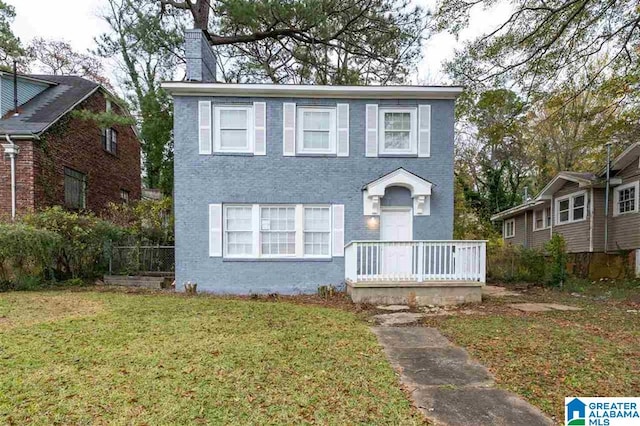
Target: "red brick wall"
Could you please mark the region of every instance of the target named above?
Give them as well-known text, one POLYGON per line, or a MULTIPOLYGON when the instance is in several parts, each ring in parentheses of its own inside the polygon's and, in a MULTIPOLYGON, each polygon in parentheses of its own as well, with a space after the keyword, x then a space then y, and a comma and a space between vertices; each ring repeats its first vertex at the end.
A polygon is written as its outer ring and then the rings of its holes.
MULTIPOLYGON (((16 204, 18 213, 22 213, 33 211, 35 207, 34 192, 34 187, 33 146, 32 141, 13 141, 19 146, 20 151, 16 159, 16 204)), ((11 216, 11 184, 10 159, 4 155, 4 150, 0 147, 0 221, 9 219, 11 216)), ((5 139, 1 143, 7 143, 5 139)))
MULTIPOLYGON (((130 200, 139 200, 141 195, 140 151, 139 141, 130 125, 116 125, 118 146, 116 156, 102 149, 101 138, 101 130, 95 122, 75 117, 68 113, 36 142, 35 171, 35 209, 53 205, 64 205, 64 166, 83 173, 87 175, 87 209, 97 212, 102 211, 109 202, 120 202, 120 189, 129 190, 130 200)), ((101 92, 97 92, 75 108, 101 112, 106 110, 106 99, 101 92)), ((120 113, 120 108, 112 102, 112 110, 120 113)))

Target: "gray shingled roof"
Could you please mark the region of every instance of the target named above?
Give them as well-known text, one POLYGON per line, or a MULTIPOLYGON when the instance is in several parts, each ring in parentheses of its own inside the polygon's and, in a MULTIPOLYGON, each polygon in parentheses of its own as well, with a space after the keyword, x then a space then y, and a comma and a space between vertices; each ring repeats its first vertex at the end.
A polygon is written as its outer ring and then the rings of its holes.
POLYGON ((28 76, 56 83, 20 107, 20 115, 0 119, 0 134, 37 134, 41 132, 67 112, 76 104, 98 88, 99 84, 77 76, 32 75, 28 76))

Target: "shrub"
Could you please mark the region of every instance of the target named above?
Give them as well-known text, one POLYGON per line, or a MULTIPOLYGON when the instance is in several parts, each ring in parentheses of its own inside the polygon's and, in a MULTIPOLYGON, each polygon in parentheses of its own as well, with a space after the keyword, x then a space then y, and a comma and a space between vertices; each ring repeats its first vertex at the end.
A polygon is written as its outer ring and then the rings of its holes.
POLYGON ((549 257, 548 270, 546 281, 549 285, 562 287, 567 278, 567 258, 566 243, 563 237, 558 234, 554 234, 550 240, 545 245, 545 249, 549 257))
POLYGON ((543 251, 509 244, 505 244, 500 240, 493 240, 488 242, 487 253, 487 275, 489 279, 494 281, 509 282, 521 281, 522 282, 543 283, 545 275, 545 257, 543 251))
POLYGON ((136 243, 165 244, 169 245, 173 243, 174 239, 174 220, 172 210, 172 198, 166 197, 161 200, 144 200, 128 204, 120 204, 110 203, 104 215, 104 218, 121 227, 126 229, 128 234, 136 243))
POLYGON ((106 269, 106 263, 104 259, 104 249, 110 241, 120 238, 124 232, 120 227, 99 218, 92 214, 83 214, 66 211, 59 207, 53 207, 41 212, 32 214, 24 217, 23 222, 28 225, 55 233, 60 237, 61 241, 60 249, 55 259, 56 278, 63 279, 82 277, 95 277, 106 269))
POLYGON ((54 232, 19 223, 12 224, 0 224, 0 281, 4 282, 3 287, 11 287, 10 283, 24 287, 32 286, 35 280, 41 281, 51 277, 54 264, 53 260, 59 255, 62 245, 62 238, 54 232))

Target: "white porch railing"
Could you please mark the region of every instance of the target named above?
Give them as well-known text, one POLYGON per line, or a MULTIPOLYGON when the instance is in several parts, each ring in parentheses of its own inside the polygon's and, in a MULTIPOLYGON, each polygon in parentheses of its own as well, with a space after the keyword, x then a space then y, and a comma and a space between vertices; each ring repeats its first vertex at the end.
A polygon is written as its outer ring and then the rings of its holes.
POLYGON ((345 246, 345 279, 352 282, 385 281, 394 282, 407 281, 416 282, 439 281, 454 281, 485 282, 486 272, 486 241, 455 241, 440 240, 436 241, 352 241, 345 246))

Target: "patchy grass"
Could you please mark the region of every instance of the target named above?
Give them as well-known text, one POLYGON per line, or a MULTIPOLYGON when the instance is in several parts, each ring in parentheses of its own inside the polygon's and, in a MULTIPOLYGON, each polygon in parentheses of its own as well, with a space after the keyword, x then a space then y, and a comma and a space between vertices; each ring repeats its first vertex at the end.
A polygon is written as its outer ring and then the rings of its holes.
POLYGON ((367 326, 354 313, 319 306, 274 302, 146 294, 65 291, 52 292, 0 294, 0 420, 1 424, 247 424, 302 423, 343 424, 364 423, 387 424, 420 424, 424 420, 412 408, 367 326))
POLYGON ((516 392, 560 422, 564 417, 564 396, 634 396, 640 394, 640 328, 640 314, 626 311, 640 309, 640 289, 624 285, 622 290, 609 287, 599 292, 595 287, 588 288, 581 297, 556 290, 530 289, 521 296, 501 299, 490 299, 477 307, 474 314, 443 317, 430 317, 426 319, 428 325, 437 327, 454 342, 467 348, 472 355, 488 367, 496 375, 497 386, 516 392), (550 302, 582 307, 583 311, 567 312, 556 311, 536 313, 523 313, 505 306, 517 302, 550 302), (621 291, 626 291, 627 299, 615 298, 621 291))

